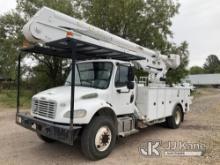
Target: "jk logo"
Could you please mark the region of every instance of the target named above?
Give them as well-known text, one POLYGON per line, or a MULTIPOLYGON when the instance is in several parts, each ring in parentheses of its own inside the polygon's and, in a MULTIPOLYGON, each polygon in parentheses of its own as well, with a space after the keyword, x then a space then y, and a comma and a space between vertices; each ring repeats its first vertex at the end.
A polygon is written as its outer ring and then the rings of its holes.
POLYGON ((160 141, 149 141, 147 142, 143 145, 139 147, 139 149, 140 153, 144 156, 155 157, 160 156, 160 152, 159 148, 161 143, 160 141))

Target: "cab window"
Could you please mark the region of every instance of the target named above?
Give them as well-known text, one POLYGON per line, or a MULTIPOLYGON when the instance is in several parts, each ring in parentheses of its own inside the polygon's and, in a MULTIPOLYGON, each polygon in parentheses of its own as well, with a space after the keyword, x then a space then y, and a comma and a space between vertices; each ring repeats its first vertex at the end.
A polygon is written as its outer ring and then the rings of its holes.
POLYGON ((115 81, 115 86, 118 87, 122 87, 127 85, 128 79, 128 75, 129 67, 127 66, 119 65, 116 72, 115 81))

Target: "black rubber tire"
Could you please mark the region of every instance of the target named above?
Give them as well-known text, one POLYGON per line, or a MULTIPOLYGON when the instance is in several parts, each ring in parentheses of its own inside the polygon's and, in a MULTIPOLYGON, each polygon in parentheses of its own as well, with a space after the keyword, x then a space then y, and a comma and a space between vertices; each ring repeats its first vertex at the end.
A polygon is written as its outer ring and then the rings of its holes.
POLYGON ((89 124, 84 127, 81 137, 81 148, 82 152, 88 159, 93 160, 97 160, 102 159, 108 156, 111 152, 114 147, 116 140, 116 129, 114 123, 112 119, 106 116, 97 116, 89 124), (105 151, 98 151, 95 145, 95 139, 97 132, 102 126, 107 126, 111 131, 112 137, 111 142, 109 146, 105 151))
POLYGON ((166 125, 168 128, 175 129, 179 128, 180 125, 183 119, 183 115, 182 108, 178 105, 177 105, 174 110, 172 116, 166 118, 166 125), (175 120, 176 113, 180 113, 180 120, 177 124, 175 120))
POLYGON ((49 138, 42 135, 38 133, 37 132, 37 136, 43 141, 47 143, 52 143, 56 141, 54 140, 49 138))

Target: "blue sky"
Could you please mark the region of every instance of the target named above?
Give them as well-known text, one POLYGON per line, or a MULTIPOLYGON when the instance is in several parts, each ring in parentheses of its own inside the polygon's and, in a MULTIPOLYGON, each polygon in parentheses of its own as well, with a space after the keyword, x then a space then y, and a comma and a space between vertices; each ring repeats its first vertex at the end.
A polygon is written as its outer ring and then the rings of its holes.
MULTIPOLYGON (((190 58, 189 56, 190 62, 189 66, 197 65, 201 67, 204 63, 207 56, 211 54, 216 54, 220 59, 220 4, 220 0, 178 0, 181 4, 180 10, 178 15, 173 18, 173 23, 172 30, 174 34, 174 38, 172 40, 176 43, 180 43, 183 41, 187 41, 189 44, 190 58)), ((0 14, 2 14, 16 7, 16 0, 0 0, 0 14)))

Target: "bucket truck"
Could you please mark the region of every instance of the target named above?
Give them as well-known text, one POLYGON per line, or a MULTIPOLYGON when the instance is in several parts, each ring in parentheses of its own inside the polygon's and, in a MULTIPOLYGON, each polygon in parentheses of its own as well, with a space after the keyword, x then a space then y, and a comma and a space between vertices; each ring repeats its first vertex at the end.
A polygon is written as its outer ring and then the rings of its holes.
MULTIPOLYGON (((44 7, 35 14, 23 28, 23 33, 27 44, 21 49, 23 52, 41 54, 71 59, 72 63, 71 67, 72 69, 63 86, 52 88, 36 94, 32 97, 31 114, 19 112, 19 107, 20 77, 18 77, 18 94, 16 122, 20 125, 36 132, 41 139, 46 142, 60 141, 67 144, 72 145, 79 139, 83 153, 90 159, 95 160, 104 158, 110 154, 115 144, 117 137, 125 137, 138 132, 143 128, 150 126, 157 123, 166 123, 167 127, 175 129, 179 127, 189 109, 191 103, 190 88, 182 86, 169 86, 165 84, 166 72, 170 69, 176 69, 180 64, 180 59, 179 55, 161 55, 159 52, 151 50, 114 35, 108 32, 49 8, 44 7), (142 76, 138 81, 134 74, 134 67, 141 69, 149 74, 147 78, 142 76)), ((18 76, 20 75, 20 61, 21 57, 19 55, 19 65, 18 76)))

